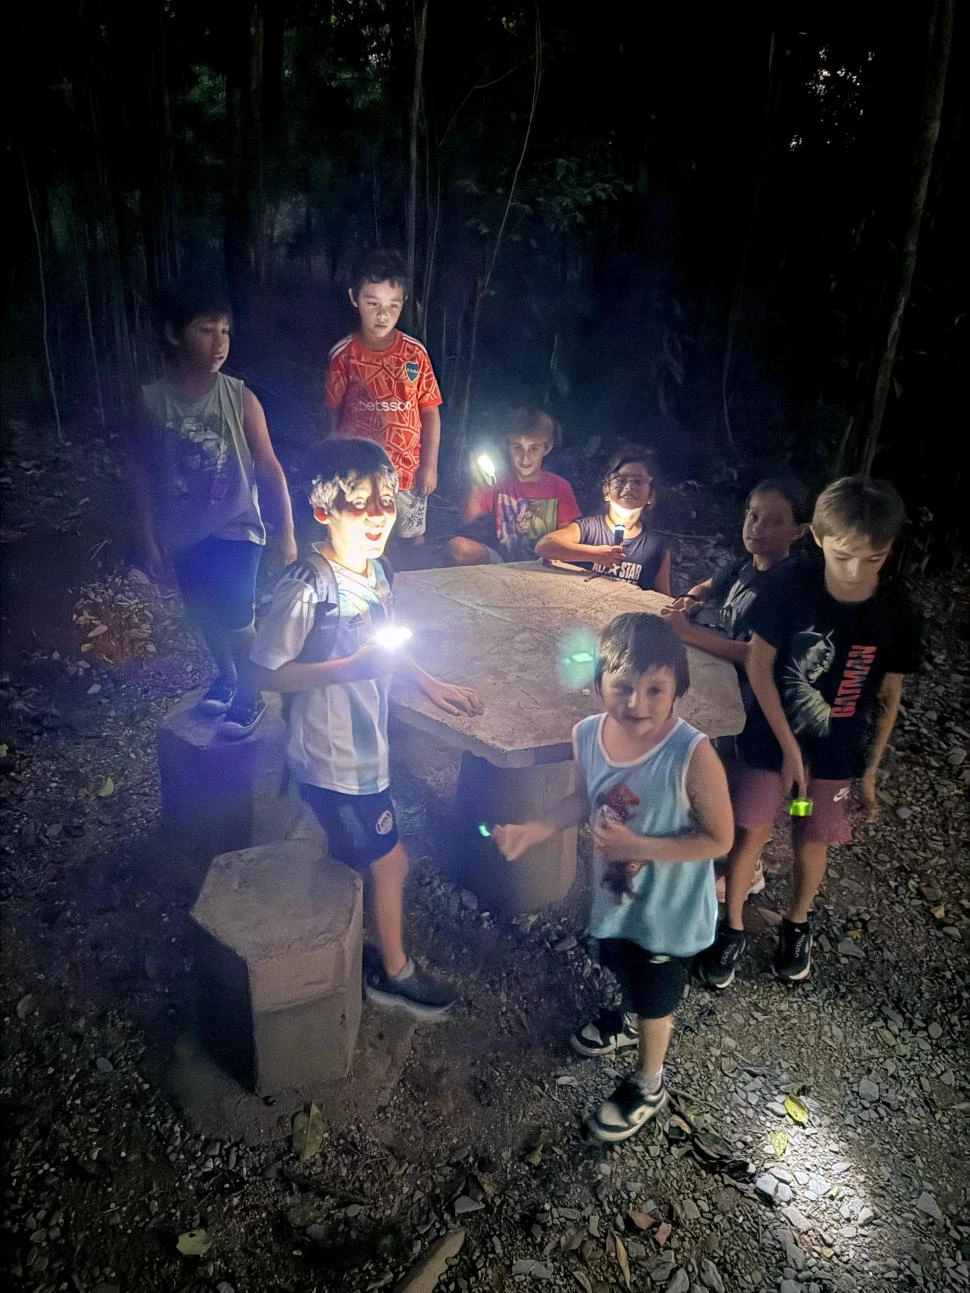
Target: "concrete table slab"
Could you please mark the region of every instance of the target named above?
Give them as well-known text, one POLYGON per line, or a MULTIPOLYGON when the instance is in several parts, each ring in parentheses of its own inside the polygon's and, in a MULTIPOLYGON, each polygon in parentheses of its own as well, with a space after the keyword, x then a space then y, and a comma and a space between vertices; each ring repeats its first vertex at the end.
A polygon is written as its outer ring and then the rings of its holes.
MULTIPOLYGON (((563 662, 583 639, 588 646, 613 617, 628 610, 659 614, 671 599, 606 577, 534 562, 405 572, 394 580, 396 619, 414 630, 413 656, 422 667, 443 679, 476 687, 486 704, 485 714, 478 718, 452 717, 435 708, 414 686, 395 685, 391 701, 394 717, 464 751, 458 789, 459 841, 455 850, 457 878, 493 909, 510 914, 562 899, 575 879, 575 830, 533 851, 514 867, 504 863, 492 844, 477 833, 478 822, 521 821, 540 816, 571 787, 571 729, 577 721, 602 709, 591 681, 563 662)), ((677 713, 712 738, 735 734, 743 727, 744 713, 735 670, 731 664, 688 648, 691 688, 677 704, 677 713)))

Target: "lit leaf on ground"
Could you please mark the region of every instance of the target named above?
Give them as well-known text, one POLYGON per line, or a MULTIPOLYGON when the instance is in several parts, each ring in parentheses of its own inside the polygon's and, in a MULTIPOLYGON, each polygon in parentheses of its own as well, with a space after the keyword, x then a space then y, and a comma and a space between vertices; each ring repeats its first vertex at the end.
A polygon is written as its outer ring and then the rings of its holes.
POLYGON ((103 624, 97 624, 87 635, 87 639, 96 639, 108 631, 107 625, 103 624))
POLYGON ((542 1128, 539 1133, 534 1147, 524 1156, 524 1161, 534 1166, 539 1166, 541 1162, 543 1148, 550 1142, 550 1134, 547 1128, 542 1128))
POLYGON ((324 1122, 322 1113, 315 1103, 311 1103, 308 1110, 300 1110, 294 1115, 292 1123, 292 1142, 301 1163, 305 1163, 319 1152, 322 1146, 324 1131, 324 1122))
POLYGON ((687 1135, 691 1135, 693 1130, 689 1123, 683 1118, 677 1114, 672 1114, 669 1119, 669 1126, 677 1129, 687 1135))
POLYGON ((941 920, 945 918, 946 912, 945 905, 942 903, 931 908, 931 912, 936 919, 941 920))
POLYGON ((795 1096, 791 1095, 786 1097, 784 1104, 786 1111, 793 1121, 803 1126, 808 1124, 809 1120, 809 1111, 803 1102, 795 1096))
POLYGON ((107 798, 114 794, 116 789, 114 781, 111 777, 106 777, 96 792, 98 798, 107 798))
POLYGON ((197 1229, 184 1232, 178 1236, 177 1247, 180 1254, 187 1257, 200 1257, 210 1250, 211 1242, 205 1229, 197 1229))
POLYGON ((614 1235, 615 1250, 617 1258, 627 1289, 631 1289, 631 1279, 629 1262, 625 1246, 619 1235, 614 1235))
POLYGON ((773 1151, 777 1157, 781 1157, 785 1154, 788 1144, 788 1136, 786 1132, 782 1131, 776 1131, 771 1136, 770 1141, 773 1151))
POLYGON ((20 1020, 24 1020, 36 1012, 38 1005, 38 999, 35 994, 29 993, 22 997, 16 1004, 16 1012, 17 1016, 20 1020))

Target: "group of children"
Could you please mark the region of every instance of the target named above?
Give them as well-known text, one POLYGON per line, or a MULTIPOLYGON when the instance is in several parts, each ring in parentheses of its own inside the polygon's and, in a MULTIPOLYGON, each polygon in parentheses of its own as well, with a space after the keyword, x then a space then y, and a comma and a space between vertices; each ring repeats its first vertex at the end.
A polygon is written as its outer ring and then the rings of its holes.
MULTIPOLYGON (((528 865, 528 849, 583 821, 592 826, 597 873, 589 928, 622 989, 623 1010, 606 1011, 574 1032, 570 1043, 579 1054, 601 1056, 638 1044, 639 1065, 588 1120, 594 1136, 623 1141, 666 1103, 663 1062, 691 963, 716 990, 730 986, 744 947, 742 908, 781 804, 795 791, 807 815, 793 818, 794 865, 790 906, 781 927, 774 972, 791 983, 809 977, 812 955, 810 909, 824 877, 828 847, 848 840, 850 787, 858 775, 865 809, 876 810, 876 775, 896 718, 904 675, 918 667, 918 624, 909 608, 879 589, 879 575, 904 521, 903 504, 888 483, 849 476, 824 489, 807 524, 806 493, 795 481, 763 480, 746 501, 742 531, 746 557, 691 588, 660 617, 641 613, 618 615, 601 634, 594 679, 605 712, 580 721, 572 732, 578 787, 542 821, 495 825, 496 857, 528 865), (719 750, 673 711, 689 684, 687 645, 732 662, 742 682, 747 720, 741 736, 719 750), (725 918, 718 929, 714 860, 727 857, 725 918)), ((326 389, 334 433, 315 452, 307 495, 322 538, 296 557, 290 502, 259 403, 243 385, 219 372, 228 354, 229 312, 190 301, 165 323, 168 376, 148 387, 134 474, 143 565, 155 574, 170 554, 186 604, 198 619, 220 671, 200 702, 230 736, 247 735, 261 718, 264 689, 290 694, 286 757, 304 798, 327 831, 330 854, 367 876, 379 954, 365 968, 365 992, 371 1000, 433 1018, 453 1004, 450 989, 409 957, 404 938, 404 887, 408 864, 389 791, 388 696, 392 674, 407 675, 445 712, 475 716, 484 708, 476 691, 433 678, 380 632, 392 619, 392 572, 383 553, 396 522, 413 541, 424 533, 427 496, 436 488, 441 398, 425 348, 396 329, 407 286, 399 259, 382 252, 357 275, 350 294, 361 328, 332 349, 326 389), (258 487, 287 565, 257 629, 253 621, 254 579, 265 532, 257 500, 258 487)), ((636 447, 617 454, 604 476, 602 512, 582 517, 569 483, 542 468, 560 433, 547 413, 523 408, 509 424, 509 472, 471 488, 461 531, 449 543, 450 560, 462 565, 539 556, 670 594, 670 552, 644 522, 655 496, 655 467, 650 453, 636 447)))

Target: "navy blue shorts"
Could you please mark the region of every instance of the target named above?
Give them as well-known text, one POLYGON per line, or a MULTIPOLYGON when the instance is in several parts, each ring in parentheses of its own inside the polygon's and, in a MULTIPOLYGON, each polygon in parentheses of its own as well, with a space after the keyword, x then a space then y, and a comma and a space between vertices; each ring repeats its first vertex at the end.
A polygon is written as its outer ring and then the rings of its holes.
POLYGON ((327 835, 331 857, 361 872, 391 851, 399 841, 394 805, 388 790, 366 795, 353 795, 300 783, 300 794, 311 808, 327 835))
POLYGON ((681 1000, 687 980, 690 962, 688 958, 653 953, 626 939, 604 939, 599 942, 600 963, 614 974, 621 986, 624 1008, 646 1019, 664 1018, 674 1013, 681 1000))
POLYGON ((263 549, 262 545, 247 541, 238 541, 209 537, 172 559, 181 595, 188 612, 202 626, 232 632, 246 629, 253 623, 256 577, 263 549))

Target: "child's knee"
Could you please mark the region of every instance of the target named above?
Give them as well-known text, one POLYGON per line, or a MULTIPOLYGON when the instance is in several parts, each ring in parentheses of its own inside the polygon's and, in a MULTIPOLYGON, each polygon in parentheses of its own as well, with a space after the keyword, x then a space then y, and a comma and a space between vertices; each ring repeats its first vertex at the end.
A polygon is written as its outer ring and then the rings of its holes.
POLYGON ((371 872, 376 882, 381 883, 403 883, 409 873, 409 859, 403 845, 398 843, 391 851, 371 864, 371 872))
POLYGON ((449 555, 454 564, 459 565, 485 564, 489 561, 487 548, 475 541, 459 536, 454 536, 449 542, 449 555))

